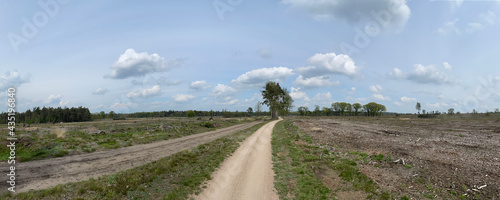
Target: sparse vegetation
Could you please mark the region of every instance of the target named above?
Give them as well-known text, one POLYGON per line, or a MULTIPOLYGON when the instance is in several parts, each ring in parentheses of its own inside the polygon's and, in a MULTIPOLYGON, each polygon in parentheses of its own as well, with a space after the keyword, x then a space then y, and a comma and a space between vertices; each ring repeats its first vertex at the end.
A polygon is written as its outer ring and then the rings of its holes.
POLYGON ((236 150, 240 142, 260 128, 265 123, 261 123, 250 128, 197 147, 193 149, 187 150, 145 165, 111 175, 103 176, 97 179, 92 179, 84 181, 57 186, 49 189, 19 193, 13 196, 9 193, 1 197, 3 199, 186 199, 191 194, 198 194, 201 190, 200 186, 203 182, 210 179, 210 176, 223 160, 236 150))
MULTIPOLYGON (((336 152, 332 152, 326 149, 317 146, 315 141, 308 135, 300 132, 297 127, 290 120, 284 120, 276 125, 274 130, 272 143, 274 168, 276 174, 275 181, 275 186, 281 199, 342 199, 342 196, 337 196, 343 191, 357 191, 361 198, 376 199, 391 199, 392 195, 381 190, 379 186, 365 175, 359 171, 357 164, 354 160, 336 152), (325 185, 323 178, 330 180, 329 185, 325 185), (335 180, 339 181, 339 183, 330 183, 335 180)), ((370 158, 386 162, 391 159, 381 154, 369 156, 370 158)), ((351 152, 352 155, 359 155, 363 160, 368 158, 368 154, 364 153, 351 152)))
MULTIPOLYGON (((39 124, 24 128, 17 129, 17 133, 20 137, 21 145, 17 150, 18 157, 22 162, 64 156, 68 154, 78 154, 110 149, 114 149, 133 145, 150 143, 155 141, 171 139, 217 129, 256 120, 255 118, 227 119, 216 118, 212 121, 201 121, 185 118, 158 118, 154 120, 147 119, 130 119, 117 121, 108 119, 102 121, 55 124, 39 124)), ((0 148, 0 160, 7 160, 9 152, 7 148, 0 148)), ((7 143, 6 138, 0 138, 1 145, 7 143)))

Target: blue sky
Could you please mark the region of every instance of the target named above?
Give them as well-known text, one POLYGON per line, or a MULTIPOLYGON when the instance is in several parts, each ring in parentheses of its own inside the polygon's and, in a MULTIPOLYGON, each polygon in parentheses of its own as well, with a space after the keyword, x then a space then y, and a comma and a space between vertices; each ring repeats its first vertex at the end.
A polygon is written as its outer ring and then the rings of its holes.
POLYGON ((7 87, 17 87, 18 109, 23 110, 37 106, 86 106, 93 112, 105 111, 126 112, 171 110, 219 110, 223 109, 243 111, 261 101, 260 91, 267 80, 277 81, 291 92, 295 108, 306 106, 313 110, 315 105, 328 108, 333 102, 368 103, 374 101, 385 105, 390 112, 415 112, 415 103, 420 101, 423 109, 442 112, 451 108, 463 112, 494 110, 500 107, 500 25, 500 1, 447 1, 361 0, 339 1, 286 0, 278 1, 219 0, 198 2, 176 1, 97 1, 45 0, 25 2, 0 0, 0 91, 0 95, 6 95, 7 87))

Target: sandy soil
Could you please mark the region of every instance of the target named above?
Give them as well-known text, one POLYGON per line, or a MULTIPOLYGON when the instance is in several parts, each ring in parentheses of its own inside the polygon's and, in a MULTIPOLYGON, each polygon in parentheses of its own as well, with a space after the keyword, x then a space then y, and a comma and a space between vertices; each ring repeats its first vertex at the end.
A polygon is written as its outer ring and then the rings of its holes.
POLYGON ((359 165, 361 171, 377 183, 385 190, 395 194, 404 194, 419 199, 425 199, 423 195, 448 199, 455 198, 459 195, 463 195, 468 199, 500 199, 500 133, 500 119, 494 118, 482 120, 452 119, 448 120, 442 119, 417 120, 413 119, 381 118, 346 118, 312 118, 295 120, 295 124, 318 140, 321 147, 326 148, 333 152, 364 152, 369 155, 382 154, 386 156, 392 156, 392 160, 403 159, 411 168, 406 167, 401 164, 394 165, 374 162, 359 165), (458 195, 450 195, 454 192, 458 195))
POLYGON ((244 199, 255 200, 278 199, 278 195, 274 187, 274 171, 272 170, 271 141, 272 131, 275 125, 279 121, 274 121, 267 124, 258 130, 252 135, 245 140, 232 156, 226 159, 218 170, 212 174, 212 179, 207 184, 207 188, 195 199, 208 199, 225 200, 244 199))
MULTIPOLYGON (((20 163, 16 164, 16 192, 21 192, 34 189, 36 190, 43 189, 70 182, 80 181, 98 177, 102 175, 111 174, 146 164, 187 149, 193 148, 200 145, 245 129, 261 122, 259 121, 243 124, 241 124, 212 131, 169 140, 152 143, 122 148, 114 150, 97 152, 51 159, 20 163)), ((1 162, 0 167, 2 174, 8 173, 8 166, 6 162, 1 162)), ((1 176, 1 183, 3 188, 8 188, 6 183, 8 176, 1 176)))

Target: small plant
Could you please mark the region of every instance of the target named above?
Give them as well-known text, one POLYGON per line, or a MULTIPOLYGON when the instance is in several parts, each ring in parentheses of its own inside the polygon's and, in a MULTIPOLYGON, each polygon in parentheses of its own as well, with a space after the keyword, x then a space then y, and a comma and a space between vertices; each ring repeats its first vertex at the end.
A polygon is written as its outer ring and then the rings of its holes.
POLYGON ((379 161, 379 162, 383 160, 384 156, 383 154, 377 154, 379 155, 375 155, 369 156, 374 160, 379 161))

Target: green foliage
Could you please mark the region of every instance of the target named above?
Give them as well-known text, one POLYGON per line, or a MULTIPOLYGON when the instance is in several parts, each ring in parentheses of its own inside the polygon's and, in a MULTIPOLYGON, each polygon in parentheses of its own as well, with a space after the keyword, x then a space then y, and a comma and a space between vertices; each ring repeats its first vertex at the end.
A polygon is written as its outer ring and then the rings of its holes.
MULTIPOLYGON (((78 107, 66 108, 57 107, 59 108, 47 107, 42 108, 38 107, 33 108, 33 110, 29 109, 26 112, 16 113, 16 122, 19 123, 33 124, 34 123, 48 123, 71 122, 76 122, 91 121, 91 114, 88 108, 83 107, 78 107)), ((7 121, 8 113, 4 112, 0 114, 0 123, 6 123, 7 121)))
POLYGON ((186 117, 190 117, 188 118, 195 117, 196 116, 195 112, 192 110, 188 110, 186 114, 186 117))
POLYGON ((386 111, 386 107, 385 106, 374 102, 371 102, 363 106, 364 109, 367 116, 375 116, 382 115, 382 113, 386 111))
POLYGON ((214 128, 215 126, 213 123, 209 122, 203 122, 200 124, 204 127, 209 128, 214 128))
POLYGON ((309 111, 307 107, 300 107, 299 106, 298 111, 301 116, 306 116, 308 112, 309 111))
POLYGON ((279 83, 278 83, 271 81, 270 81, 266 83, 266 84, 263 91, 262 90, 262 95, 264 100, 263 105, 267 105, 270 109, 272 118, 274 119, 277 118, 278 111, 281 114, 286 116, 293 106, 293 100, 290 95, 288 90, 280 87, 279 83))

